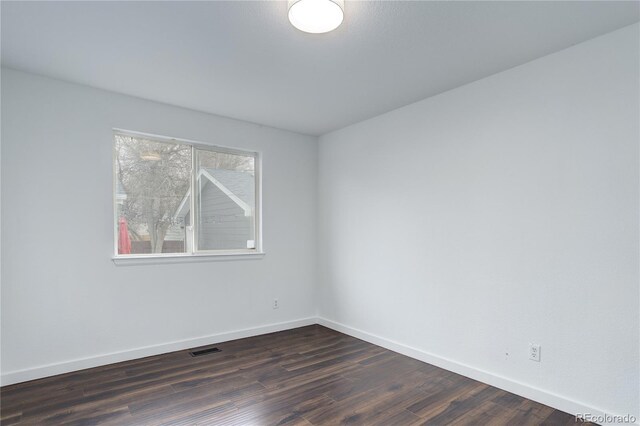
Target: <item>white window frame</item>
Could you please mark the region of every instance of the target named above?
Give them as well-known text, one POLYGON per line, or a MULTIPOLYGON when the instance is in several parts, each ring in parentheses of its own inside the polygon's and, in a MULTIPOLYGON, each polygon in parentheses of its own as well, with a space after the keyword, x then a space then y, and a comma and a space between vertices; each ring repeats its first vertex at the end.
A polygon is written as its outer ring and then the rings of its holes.
POLYGON ((112 132, 112 146, 113 156, 112 160, 113 176, 112 198, 113 206, 112 225, 114 229, 113 252, 112 260, 117 265, 154 264, 209 261, 216 260, 233 260, 262 258, 265 254, 263 249, 262 226, 262 157, 261 152, 227 147, 184 139, 157 135, 115 128, 112 132), (192 168, 190 190, 190 204, 191 228, 188 232, 193 242, 191 252, 179 253, 164 253, 132 254, 124 255, 118 254, 118 229, 115 225, 118 208, 116 196, 117 178, 115 135, 144 138, 160 142, 187 145, 191 147, 192 153, 192 168), (254 160, 255 196, 255 215, 254 219, 255 235, 255 248, 251 249, 216 250, 196 250, 197 244, 197 237, 195 229, 196 221, 194 188, 196 188, 197 160, 196 150, 211 151, 246 156, 252 156, 254 160))

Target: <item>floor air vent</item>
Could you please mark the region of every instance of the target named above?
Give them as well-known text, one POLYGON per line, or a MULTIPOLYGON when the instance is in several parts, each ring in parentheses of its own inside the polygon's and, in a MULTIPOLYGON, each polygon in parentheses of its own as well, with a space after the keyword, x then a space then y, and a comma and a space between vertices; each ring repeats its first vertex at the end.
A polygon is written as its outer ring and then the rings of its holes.
POLYGON ((211 347, 213 348, 200 349, 196 350, 192 350, 189 352, 192 357, 195 357, 209 354, 218 352, 222 351, 220 349, 216 347, 211 347))

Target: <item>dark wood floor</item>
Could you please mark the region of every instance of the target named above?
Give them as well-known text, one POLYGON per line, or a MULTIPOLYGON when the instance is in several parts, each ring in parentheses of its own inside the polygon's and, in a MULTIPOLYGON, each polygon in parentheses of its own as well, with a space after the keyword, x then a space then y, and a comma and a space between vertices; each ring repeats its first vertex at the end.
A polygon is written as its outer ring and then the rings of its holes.
POLYGON ((320 326, 311 326, 219 344, 220 352, 193 358, 186 350, 85 370, 1 388, 2 425, 19 424, 91 425, 96 424, 129 425, 318 425, 350 424, 373 425, 407 425, 422 424, 445 425, 574 425, 576 420, 568 414, 320 326))

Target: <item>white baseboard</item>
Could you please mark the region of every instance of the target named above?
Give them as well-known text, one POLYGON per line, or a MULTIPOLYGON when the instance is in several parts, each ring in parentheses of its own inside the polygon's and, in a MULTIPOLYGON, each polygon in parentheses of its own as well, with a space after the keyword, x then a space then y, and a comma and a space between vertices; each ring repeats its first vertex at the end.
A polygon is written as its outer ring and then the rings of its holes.
MULTIPOLYGON (((317 323, 326 327, 410 357, 465 376, 551 407, 575 415, 581 413, 587 413, 597 416, 612 415, 616 414, 572 399, 567 397, 489 372, 406 345, 395 341, 324 318, 318 316, 317 323)), ((617 424, 603 422, 599 424, 617 424)), ((635 425, 640 424, 637 418, 635 425)))
POLYGON ((209 345, 237 339, 255 336, 315 324, 316 318, 310 317, 297 320, 271 324, 257 327, 238 330, 205 336, 127 350, 57 363, 40 366, 32 368, 2 373, 0 380, 2 386, 18 383, 89 368, 141 358, 195 347, 209 345))

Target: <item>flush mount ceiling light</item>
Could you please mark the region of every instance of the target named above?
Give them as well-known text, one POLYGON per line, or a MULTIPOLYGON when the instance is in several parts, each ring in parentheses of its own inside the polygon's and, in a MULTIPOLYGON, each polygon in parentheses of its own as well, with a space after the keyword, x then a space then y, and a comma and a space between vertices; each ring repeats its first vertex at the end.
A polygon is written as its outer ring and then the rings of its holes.
POLYGON ((293 26, 302 31, 309 33, 325 33, 334 30, 342 23, 344 16, 344 0, 288 0, 288 18, 293 26))

